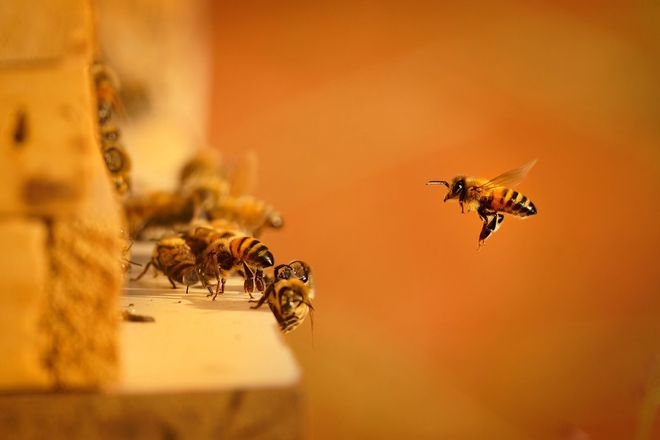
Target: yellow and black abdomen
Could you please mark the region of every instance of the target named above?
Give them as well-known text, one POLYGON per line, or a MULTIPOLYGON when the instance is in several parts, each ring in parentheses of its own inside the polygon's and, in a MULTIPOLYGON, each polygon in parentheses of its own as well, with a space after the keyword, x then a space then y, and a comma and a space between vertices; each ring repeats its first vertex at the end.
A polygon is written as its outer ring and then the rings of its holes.
POLYGON ((536 208, 532 201, 522 194, 517 191, 507 188, 502 187, 493 189, 490 194, 482 199, 482 205, 488 210, 498 212, 502 212, 517 216, 525 217, 537 214, 536 208))
POLYGON ((245 261, 248 265, 259 268, 264 268, 272 266, 274 263, 274 258, 267 246, 258 240, 252 237, 245 236, 232 239, 230 243, 230 252, 237 259, 245 261))
POLYGON ((195 269, 195 258, 183 239, 179 238, 167 238, 162 240, 157 245, 154 251, 152 262, 156 268, 163 272, 164 274, 178 282, 184 283, 184 277, 188 276, 195 269))

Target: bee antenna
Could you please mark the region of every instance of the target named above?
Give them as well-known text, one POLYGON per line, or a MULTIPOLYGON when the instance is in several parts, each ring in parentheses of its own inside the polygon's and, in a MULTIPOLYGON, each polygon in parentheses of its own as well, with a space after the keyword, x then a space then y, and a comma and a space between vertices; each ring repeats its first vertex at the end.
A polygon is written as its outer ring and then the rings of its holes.
POLYGON ((428 185, 443 185, 449 188, 449 184, 448 182, 443 180, 437 181, 432 180, 425 183, 428 185))

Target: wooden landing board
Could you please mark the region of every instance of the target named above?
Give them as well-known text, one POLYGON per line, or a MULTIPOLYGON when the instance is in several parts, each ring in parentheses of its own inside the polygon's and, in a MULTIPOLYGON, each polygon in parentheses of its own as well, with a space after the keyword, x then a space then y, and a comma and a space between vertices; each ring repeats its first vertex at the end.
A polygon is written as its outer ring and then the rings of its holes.
MULTIPOLYGON (((232 279, 228 281, 225 294, 212 301, 200 287, 190 289, 187 295, 183 287, 173 288, 162 274, 155 278, 149 272, 140 281, 130 282, 121 301, 123 308, 133 303, 135 314, 154 316, 154 323, 123 322, 121 333, 123 378, 118 390, 124 392, 173 392, 197 390, 296 386, 300 379, 300 371, 290 350, 285 344, 270 310, 265 306, 257 310, 250 309, 249 296, 242 292, 242 279, 232 279)), ((134 261, 145 263, 153 245, 139 243, 134 246, 134 261)), ((134 276, 143 268, 135 267, 130 276, 134 276)))
MULTIPOLYGON (((0 438, 45 438, 58 439, 81 438, 142 439, 181 438, 266 439, 295 439, 303 437, 304 411, 299 383, 301 372, 290 350, 285 344, 269 309, 251 310, 240 280, 230 280, 225 295, 212 302, 201 288, 193 288, 187 296, 183 288, 173 289, 162 275, 154 278, 148 273, 141 281, 128 283, 121 301, 123 307, 133 304, 134 313, 152 316, 155 322, 121 322, 121 382, 104 393, 17 393, 0 395, 0 438)), ((153 245, 138 243, 133 248, 133 261, 145 262, 153 245)))

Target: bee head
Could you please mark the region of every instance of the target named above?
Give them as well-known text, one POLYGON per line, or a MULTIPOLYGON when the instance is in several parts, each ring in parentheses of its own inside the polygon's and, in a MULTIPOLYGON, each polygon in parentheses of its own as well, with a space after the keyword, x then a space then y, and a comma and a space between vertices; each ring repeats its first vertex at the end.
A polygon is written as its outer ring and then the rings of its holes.
POLYGON ((445 197, 444 201, 451 199, 457 198, 461 198, 464 193, 466 189, 465 180, 465 176, 456 176, 451 182, 448 186, 449 190, 445 197))
POLYGON ((448 200, 456 198, 461 198, 465 191, 465 176, 456 176, 451 182, 443 181, 428 181, 426 185, 443 185, 447 187, 448 191, 444 199, 445 203, 448 200))
POLYGON ((298 279, 306 283, 308 282, 310 275, 310 268, 306 263, 299 260, 295 260, 288 264, 282 264, 275 267, 274 272, 275 278, 280 279, 298 279))

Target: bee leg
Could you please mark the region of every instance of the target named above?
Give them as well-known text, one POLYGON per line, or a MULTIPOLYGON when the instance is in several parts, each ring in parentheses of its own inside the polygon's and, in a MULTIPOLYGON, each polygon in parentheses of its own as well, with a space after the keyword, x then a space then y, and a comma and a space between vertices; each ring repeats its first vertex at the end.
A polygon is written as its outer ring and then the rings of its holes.
POLYGON ((189 292, 189 285, 186 285, 186 292, 184 293, 188 294, 189 292))
POLYGON ((255 275, 255 282, 257 291, 262 292, 264 291, 265 285, 264 286, 263 272, 261 269, 257 269, 255 275))
POLYGON ((213 291, 211 286, 208 283, 203 273, 199 268, 200 267, 196 267, 196 271, 201 282, 203 288, 206 288, 209 292, 208 296, 206 297, 213 295, 213 291))
POLYGON ((135 278, 131 279, 131 281, 136 281, 142 278, 147 271, 151 265, 153 265, 152 261, 149 261, 142 272, 135 278))
POLYGON ((250 298, 252 298, 252 294, 250 293, 254 291, 254 278, 253 273, 250 268, 249 268, 245 262, 243 262, 244 272, 245 274, 244 291, 249 294, 250 298))
POLYGON ((212 300, 215 300, 219 293, 220 294, 224 294, 224 286, 225 288, 226 279, 224 278, 220 278, 216 286, 216 291, 214 295, 213 296, 212 300))
POLYGON ((479 248, 483 245, 486 239, 494 232, 498 230, 505 217, 501 214, 495 213, 489 222, 487 217, 481 217, 486 219, 483 224, 479 239, 479 248))
POLYGON ((176 285, 175 283, 169 275, 168 274, 168 279, 171 284, 173 289, 176 289, 176 285))
MULTIPOLYGON (((252 309, 256 309, 262 306, 266 300, 266 294, 262 295, 260 299, 258 300, 256 305, 249 307, 252 309)), ((255 302, 254 300, 250 300, 250 302, 255 302)))

